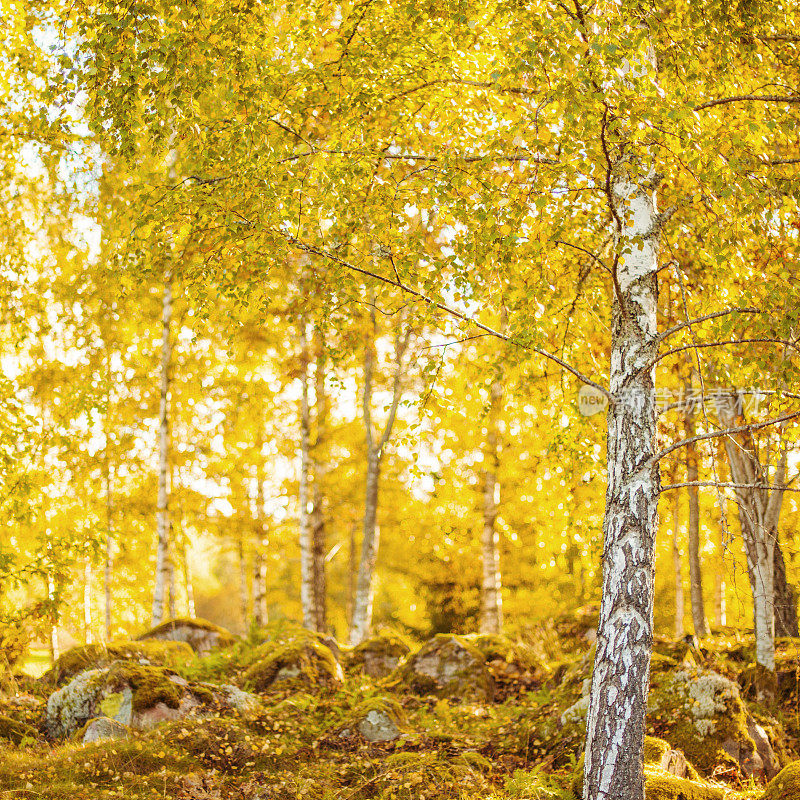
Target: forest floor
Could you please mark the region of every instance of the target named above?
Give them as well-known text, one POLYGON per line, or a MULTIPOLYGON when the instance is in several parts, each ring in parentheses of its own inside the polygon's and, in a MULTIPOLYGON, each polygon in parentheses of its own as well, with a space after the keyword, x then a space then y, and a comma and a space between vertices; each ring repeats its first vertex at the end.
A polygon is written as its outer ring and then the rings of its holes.
MULTIPOLYGON (((146 641, 117 647, 76 649, 62 657, 59 667, 37 678, 20 674, 8 680, 0 697, 0 797, 86 800, 164 798, 183 800, 327 800, 485 798, 546 798, 572 800, 580 789, 580 768, 592 650, 590 621, 574 616, 535 630, 518 642, 496 637, 440 635, 416 650, 388 631, 355 650, 340 649, 335 642, 287 625, 276 625, 205 655, 192 654, 184 644, 148 651, 146 641), (109 738, 96 738, 96 717, 106 718, 109 738)), ((731 631, 702 643, 656 641, 647 732, 646 771, 648 800, 721 800, 727 798, 800 799, 800 640, 780 640, 778 701, 767 707, 752 698, 752 645, 731 631)))

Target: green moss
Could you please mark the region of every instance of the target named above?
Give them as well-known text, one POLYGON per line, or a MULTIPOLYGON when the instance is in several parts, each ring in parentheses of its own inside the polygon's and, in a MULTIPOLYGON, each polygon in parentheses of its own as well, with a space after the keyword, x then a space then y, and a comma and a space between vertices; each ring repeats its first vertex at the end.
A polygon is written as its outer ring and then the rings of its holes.
POLYGON ((667 751, 673 749, 669 743, 662 739, 650 736, 646 736, 644 740, 643 757, 644 764, 655 763, 660 763, 662 758, 667 751))
POLYGON ((782 769, 780 773, 772 779, 767 786, 764 794, 762 800, 797 800, 800 796, 800 761, 795 761, 782 769))
POLYGON ((245 686, 255 691, 264 692, 274 688, 290 688, 298 686, 305 688, 329 688, 341 684, 343 678, 341 668, 332 651, 327 647, 313 640, 296 643, 291 643, 274 649, 247 669, 243 677, 245 686))
POLYGON ((645 800, 722 800, 724 795, 723 789, 700 781, 693 781, 672 775, 649 765, 645 770, 645 800))
POLYGON ((42 680, 57 685, 61 685, 82 671, 106 666, 117 660, 137 661, 145 659, 152 664, 174 669, 187 663, 194 657, 194 653, 188 645, 182 642, 164 641, 121 641, 110 643, 105 646, 96 644, 74 647, 62 654, 51 669, 42 676, 42 680))
POLYGON ((10 741, 15 744, 19 744, 25 740, 35 740, 38 736, 38 732, 31 726, 25 723, 0 714, 0 739, 5 739, 10 741))
POLYGON ((144 666, 122 662, 118 662, 111 667, 106 678, 106 686, 112 688, 116 685, 120 687, 126 684, 132 688, 132 707, 134 711, 142 711, 153 707, 159 703, 163 703, 169 707, 175 709, 179 707, 184 693, 183 689, 170 679, 170 673, 164 668, 144 666))

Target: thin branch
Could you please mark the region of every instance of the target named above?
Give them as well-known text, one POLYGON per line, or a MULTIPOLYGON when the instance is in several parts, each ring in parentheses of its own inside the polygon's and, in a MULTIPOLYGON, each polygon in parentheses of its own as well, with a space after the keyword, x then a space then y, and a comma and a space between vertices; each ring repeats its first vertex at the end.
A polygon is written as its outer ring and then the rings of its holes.
POLYGON ((738 102, 752 101, 769 102, 783 102, 793 104, 800 103, 800 95, 780 96, 782 95, 742 95, 725 98, 721 98, 708 101, 694 107, 693 110, 698 111, 722 105, 738 102))
POLYGON ((523 349, 528 350, 556 363, 583 383, 598 390, 612 402, 616 402, 609 390, 589 378, 560 358, 538 347, 522 345, 509 337, 474 318, 418 291, 398 280, 394 280, 357 266, 329 252, 303 242, 282 229, 280 232, 288 242, 303 251, 329 260, 351 271, 393 286, 416 297, 425 303, 452 316, 478 328, 486 333, 523 349))
POLYGON ((796 488, 792 489, 787 486, 775 487, 755 487, 751 484, 746 484, 730 482, 704 481, 693 481, 666 485, 660 488, 660 492, 663 492, 676 489, 693 486, 706 487, 711 486, 719 488, 736 488, 743 489, 766 488, 784 491, 800 492, 800 488, 796 488))
POLYGON ((800 348, 797 343, 787 340, 770 337, 757 337, 755 338, 747 338, 715 341, 713 342, 695 343, 671 349, 659 354, 656 358, 639 368, 637 372, 648 370, 663 359, 671 355, 686 351, 739 344, 766 343, 777 344, 781 344, 800 352, 800 348))
POLYGON ((678 441, 653 456, 648 462, 651 463, 660 460, 672 452, 682 447, 699 441, 703 441, 726 436, 742 432, 756 430, 790 421, 800 416, 800 411, 794 411, 773 419, 758 423, 752 423, 741 426, 730 428, 699 435, 678 441))
POLYGON ((554 240, 555 244, 560 244, 577 250, 587 255, 600 265, 604 270, 610 274, 612 273, 611 268, 606 265, 597 255, 584 248, 562 240, 554 240))
POLYGON ((663 332, 658 338, 660 343, 673 334, 687 327, 713 319, 728 315, 732 313, 755 314, 765 313, 762 310, 751 307, 746 307, 742 308, 733 308, 716 312, 709 314, 677 324, 663 332))

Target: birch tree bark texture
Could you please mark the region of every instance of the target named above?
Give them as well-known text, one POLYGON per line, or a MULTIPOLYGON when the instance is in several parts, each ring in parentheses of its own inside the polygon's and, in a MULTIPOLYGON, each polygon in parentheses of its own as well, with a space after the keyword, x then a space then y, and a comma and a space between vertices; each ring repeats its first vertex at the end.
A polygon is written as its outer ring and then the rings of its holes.
POLYGON ((300 435, 300 469, 298 498, 299 508, 299 526, 301 561, 301 584, 300 588, 303 626, 311 631, 315 628, 317 616, 314 587, 312 534, 309 509, 310 426, 309 387, 309 365, 310 359, 308 321, 304 318, 300 321, 299 340, 301 363, 300 435))
POLYGON ((656 442, 655 363, 658 348, 657 327, 657 256, 661 219, 657 211, 655 192, 658 178, 651 168, 643 171, 640 165, 620 159, 610 175, 610 199, 618 218, 615 294, 612 307, 612 327, 610 387, 613 398, 607 413, 607 462, 608 480, 604 526, 602 601, 588 715, 584 773, 584 800, 624 799, 639 800, 644 797, 643 748, 651 650, 654 579, 654 548, 660 485, 658 463, 654 459, 656 442))
POLYGON ((154 627, 164 621, 165 597, 170 584, 171 558, 169 537, 170 531, 169 508, 169 449, 170 373, 172 352, 170 334, 172 314, 172 274, 168 268, 164 274, 164 282, 162 308, 161 366, 159 424, 159 456, 157 510, 157 552, 155 584, 152 611, 152 623, 154 627))

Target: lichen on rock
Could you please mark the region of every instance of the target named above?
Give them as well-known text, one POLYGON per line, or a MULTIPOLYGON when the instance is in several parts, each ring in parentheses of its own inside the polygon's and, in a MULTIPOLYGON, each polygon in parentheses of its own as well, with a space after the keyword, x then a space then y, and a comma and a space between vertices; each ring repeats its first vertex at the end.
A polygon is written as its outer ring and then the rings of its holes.
POLYGON ((142 665, 120 661, 103 670, 88 670, 78 675, 65 686, 51 694, 46 706, 46 728, 50 738, 59 739, 68 737, 94 717, 103 716, 136 730, 147 730, 163 722, 181 718, 213 698, 213 693, 200 686, 191 686, 186 680, 163 668, 142 665))
POLYGON ((710 774, 719 766, 732 768, 743 776, 771 776, 776 768, 777 762, 768 740, 757 744, 752 733, 758 733, 743 704, 737 684, 715 671, 685 666, 675 671, 655 676, 649 699, 649 717, 657 721, 664 737, 680 750, 705 774, 710 774))

